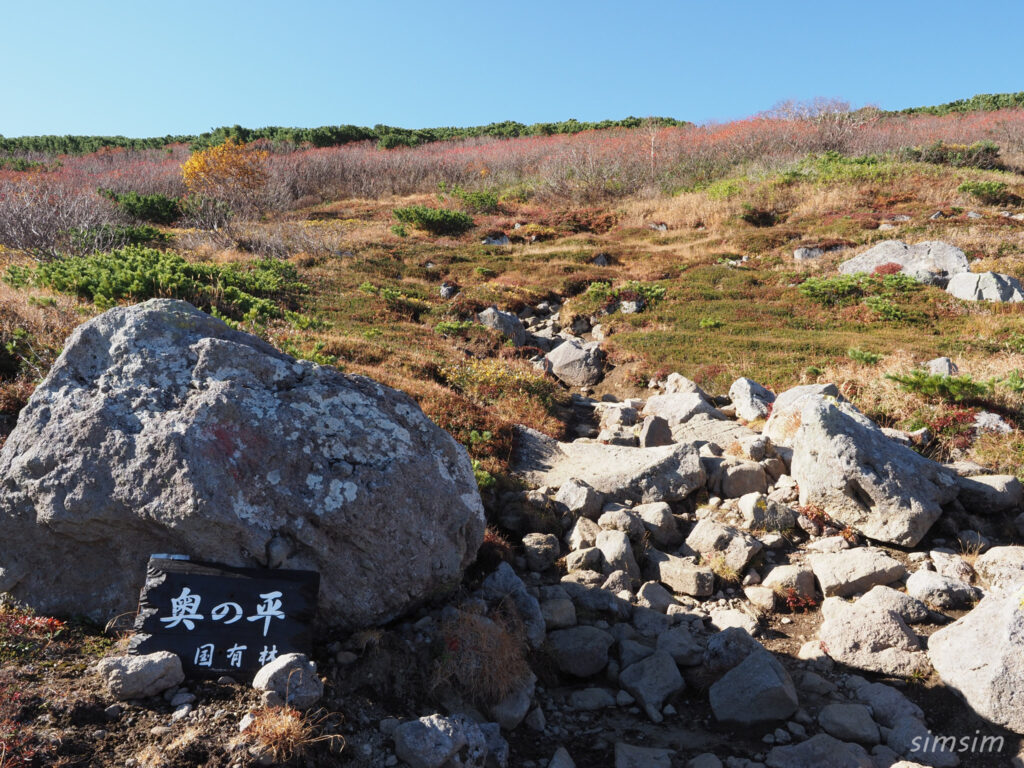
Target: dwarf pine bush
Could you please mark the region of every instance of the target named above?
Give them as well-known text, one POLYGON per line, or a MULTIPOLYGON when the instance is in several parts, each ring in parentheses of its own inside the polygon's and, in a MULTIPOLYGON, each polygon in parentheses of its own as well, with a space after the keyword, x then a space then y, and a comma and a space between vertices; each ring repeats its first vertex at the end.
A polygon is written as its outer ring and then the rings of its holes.
POLYGON ((260 260, 247 265, 202 263, 192 263, 174 253, 136 246, 130 246, 115 251, 48 262, 34 268, 11 266, 3 278, 13 286, 33 285, 79 296, 102 308, 112 306, 123 299, 138 301, 158 297, 184 299, 199 307, 235 320, 258 321, 283 316, 278 302, 307 289, 298 279, 295 267, 287 262, 270 259, 260 260))
POLYGON ((431 208, 424 206, 410 206, 394 209, 393 213, 400 223, 413 225, 436 235, 458 235, 468 230, 474 226, 474 219, 464 212, 445 209, 431 208))

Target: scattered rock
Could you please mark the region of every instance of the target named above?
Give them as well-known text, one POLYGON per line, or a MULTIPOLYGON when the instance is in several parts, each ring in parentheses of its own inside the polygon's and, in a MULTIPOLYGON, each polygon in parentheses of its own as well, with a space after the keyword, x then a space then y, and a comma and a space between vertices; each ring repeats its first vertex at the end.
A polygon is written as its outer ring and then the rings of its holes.
POLYGON ((818 259, 824 255, 824 251, 822 248, 814 247, 801 247, 794 250, 793 254, 793 258, 798 261, 805 261, 818 259))
POLYGON ((865 547, 861 547, 840 552, 816 554, 810 555, 806 560, 818 581, 825 596, 849 596, 866 591, 875 585, 892 583, 906 576, 908 572, 903 565, 880 549, 865 547))
POLYGON ((743 519, 744 526, 751 530, 770 531, 785 531, 796 527, 797 514, 787 506, 770 500, 761 493, 752 493, 740 497, 738 507, 743 519))
POLYGON ((581 711, 594 711, 617 706, 616 697, 614 692, 606 688, 592 687, 574 691, 570 694, 569 703, 573 709, 581 711))
POLYGON ((619 684, 633 696, 651 720, 657 723, 663 722, 661 710, 666 698, 685 688, 685 683, 672 657, 663 650, 658 650, 648 657, 622 670, 619 676, 619 684))
POLYGON ((532 571, 543 572, 552 566, 559 557, 560 553, 560 545, 557 537, 551 534, 531 533, 523 536, 523 545, 528 568, 532 571))
POLYGON ((639 432, 638 437, 640 447, 653 447, 670 445, 674 442, 672 430, 667 420, 659 416, 646 416, 639 432))
POLYGON ((880 742, 880 735, 879 728, 872 718, 870 709, 862 704, 832 703, 822 709, 818 716, 818 721, 823 730, 838 739, 845 741, 853 741, 870 747, 880 742))
POLYGON ((720 675, 740 665, 750 654, 763 650, 763 646, 746 631, 740 628, 728 628, 715 634, 709 639, 704 656, 704 664, 711 675, 720 675))
POLYGON ((609 649, 616 640, 608 633, 593 626, 580 626, 552 632, 548 635, 548 642, 552 657, 562 672, 578 677, 589 677, 601 671, 607 666, 609 649))
POLYGON ((769 751, 766 761, 767 768, 875 768, 875 764, 866 750, 859 745, 840 741, 826 734, 819 734, 799 744, 792 746, 775 747, 769 751))
POLYGON ((488 712, 491 718, 498 723, 500 729, 511 731, 518 727, 526 717, 531 708, 535 691, 536 677, 532 671, 528 671, 525 677, 499 702, 491 706, 488 712))
POLYGON ((667 749, 632 746, 618 741, 615 745, 615 757, 614 768, 671 768, 673 750, 667 749))
POLYGON ((712 418, 725 419, 724 415, 707 401, 701 394, 694 392, 683 392, 671 394, 655 395, 648 399, 642 412, 644 416, 657 416, 666 420, 670 428, 680 424, 684 424, 695 416, 702 415, 712 418))
POLYGON ((839 269, 840 274, 871 273, 878 267, 891 263, 900 264, 902 273, 922 282, 944 287, 951 277, 969 271, 969 262, 963 251, 947 243, 939 241, 926 241, 912 245, 896 240, 888 240, 877 244, 865 252, 840 264, 839 269))
POLYGON ((819 630, 819 638, 826 653, 837 662, 857 669, 905 677, 927 674, 930 669, 926 656, 922 651, 918 640, 899 615, 891 611, 882 611, 847 603, 839 598, 827 598, 822 606, 823 622, 819 630))
POLYGON ((400 724, 393 732, 396 756, 412 768, 441 768, 464 750, 468 753, 459 764, 468 767, 482 768, 486 753, 486 739, 479 726, 466 716, 458 715, 447 717, 437 714, 400 724))
POLYGON ((713 593, 715 574, 709 567, 697 565, 693 558, 683 558, 656 550, 650 550, 647 557, 646 572, 648 576, 664 584, 676 594, 689 595, 695 597, 707 597, 713 593))
POLYGON ((794 438, 791 474, 799 483, 801 505, 815 504, 825 508, 833 518, 853 527, 872 539, 907 546, 916 545, 942 513, 944 505, 954 500, 958 492, 956 477, 950 470, 891 440, 873 423, 848 403, 833 402, 823 397, 810 397, 805 400, 799 415, 800 425, 794 438))
POLYGON ((760 727, 788 719, 797 709, 799 704, 796 690, 789 675, 779 661, 769 651, 758 649, 751 653, 738 665, 728 672, 710 688, 710 702, 715 718, 725 724, 744 727, 760 727))
POLYGON ((931 614, 926 605, 916 598, 885 585, 877 585, 872 588, 858 600, 857 604, 864 608, 869 608, 876 611, 892 611, 896 613, 908 624, 919 623, 929 621, 931 614))
POLYGON ((599 382, 603 374, 603 355, 598 342, 584 342, 571 339, 563 342, 545 355, 545 369, 565 384, 572 387, 590 387, 599 382))
POLYGON ((762 582, 763 586, 784 593, 791 591, 796 595, 803 598, 813 598, 815 593, 815 579, 813 571, 805 566, 797 565, 783 565, 772 568, 766 575, 762 582))
POLYGON ((155 696, 182 683, 185 677, 179 657, 171 652, 159 651, 151 654, 140 656, 121 656, 102 659, 97 666, 98 671, 112 695, 118 700, 139 699, 155 696))
POLYGON ((978 590, 961 580, 942 575, 936 572, 922 569, 910 575, 907 581, 907 594, 927 604, 946 609, 961 608, 974 602, 978 597, 978 590))
POLYGON ((973 273, 966 272, 954 276, 946 287, 946 291, 957 298, 973 301, 1006 302, 1017 302, 1024 301, 1024 290, 1018 280, 1011 276, 993 272, 973 273))
POLYGON ((972 477, 956 477, 959 488, 958 500, 969 512, 982 515, 989 515, 1014 511, 1021 507, 1024 496, 1024 489, 1018 478, 1012 475, 980 475, 972 477))
POLYGON ((992 548, 978 557, 974 564, 974 570, 993 588, 1001 588, 1011 586, 1018 582, 1024 582, 1024 546, 1004 546, 992 548))
POLYGON ((1024 685, 1024 613, 1021 609, 1021 596, 1018 584, 1011 588, 997 591, 986 596, 970 613, 930 636, 928 653, 933 665, 945 684, 958 692, 972 709, 986 719, 1020 734, 1024 734, 1024 710, 1018 704, 1024 685))
POLYGON ((960 372, 957 366, 949 357, 939 357, 929 361, 924 365, 932 375, 953 376, 960 372))
POLYGON ((568 512, 578 517, 596 519, 600 513, 603 505, 603 495, 594 490, 589 484, 577 479, 571 478, 562 484, 554 498, 555 503, 568 512))
POLYGON ((687 546, 692 550, 711 560, 720 559, 726 567, 741 574, 750 561, 762 548, 761 541, 740 530, 716 522, 706 517, 698 522, 686 539, 687 546))
POLYGON ((498 310, 496 306, 491 306, 477 314, 477 320, 481 325, 499 332, 514 343, 516 347, 524 346, 526 340, 526 330, 521 321, 516 315, 498 310))
POLYGON ((738 417, 747 421, 753 421, 768 417, 770 406, 775 400, 775 394, 756 382, 748 378, 742 377, 733 382, 729 390, 728 395, 738 417))
POLYGON ((811 384, 794 387, 778 395, 773 405, 772 412, 765 423, 763 433, 777 447, 790 447, 801 424, 800 412, 808 400, 824 398, 833 398, 841 403, 845 401, 834 384, 811 384))
POLYGON ((512 468, 534 486, 560 487, 570 479, 582 480, 611 501, 643 503, 680 500, 705 484, 706 476, 697 453, 691 445, 675 445, 656 448, 635 448, 576 442, 563 444, 529 428, 519 427, 516 433, 516 448, 512 468))
POLYGON ((317 703, 323 695, 323 683, 317 675, 315 664, 303 654, 292 653, 283 655, 265 665, 258 671, 253 680, 253 689, 274 692, 280 696, 284 702, 298 710, 305 710, 317 703))

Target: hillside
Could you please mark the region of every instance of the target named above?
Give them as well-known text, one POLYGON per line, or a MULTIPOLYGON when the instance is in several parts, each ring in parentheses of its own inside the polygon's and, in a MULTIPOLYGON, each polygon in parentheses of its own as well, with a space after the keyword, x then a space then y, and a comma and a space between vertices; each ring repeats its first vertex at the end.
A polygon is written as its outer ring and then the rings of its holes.
MULTIPOLYGON (((409 134, 375 129, 353 141, 294 147, 317 138, 231 130, 143 145, 45 144, 0 144, 11 157, 0 170, 0 446, 75 327, 109 309, 155 298, 182 299, 296 358, 368 378, 407 393, 469 453, 489 525, 482 554, 456 591, 378 628, 317 635, 313 656, 326 683, 321 713, 302 716, 230 681, 193 683, 164 697, 115 703, 91 665, 124 649, 125 621, 104 628, 66 615, 51 620, 14 605, 0 606, 0 737, 3 768, 60 764, 157 766, 399 764, 398 723, 464 706, 483 719, 503 723, 512 765, 545 765, 561 746, 582 766, 619 764, 617 742, 672 752, 645 764, 682 766, 705 752, 736 765, 794 765, 782 750, 813 743, 866 767, 872 754, 910 759, 893 732, 980 733, 1005 740, 1001 754, 960 753, 963 766, 1005 765, 1019 750, 1020 719, 955 697, 943 658, 926 659, 927 638, 980 609, 1014 565, 1022 536, 1019 479, 1024 479, 1024 303, 963 300, 944 289, 954 274, 924 279, 888 260, 858 274, 839 271, 841 264, 887 241, 947 243, 970 269, 1024 281, 1024 114, 1013 99, 974 97, 972 109, 932 108, 889 114, 824 107, 814 115, 760 117, 699 127, 670 121, 544 130, 535 126, 409 134), (791 433, 818 411, 778 397, 799 385, 813 385, 823 413, 846 420, 834 431, 825 417, 813 448, 823 467, 842 430, 857 441, 829 470, 855 454, 861 494, 856 514, 828 489, 791 433), (615 450, 676 452, 693 477, 637 493, 645 479, 609 480, 599 470, 629 462, 615 450), (747 655, 777 701, 800 700, 776 721, 716 697, 747 655), (908 643, 895 665, 840 649, 840 630, 878 620, 908 643), (869 609, 843 600, 888 584, 914 603, 921 623, 842 612, 869 609), (495 568, 502 560, 541 616, 541 642, 525 641, 527 611, 495 597, 495 568), (681 683, 660 697, 625 673, 664 658, 681 683), (848 572, 831 579, 821 557, 874 557, 864 581, 848 572), (239 735, 240 718, 269 711, 297 729, 239 735), (754 646, 723 647, 727 625, 759 636, 754 646), (543 471, 523 459, 524 433, 551 462, 543 471), (512 681, 460 672, 474 664, 508 667, 512 681), (829 723, 828 705, 861 708, 843 715, 869 733, 829 723), (535 677, 518 720, 507 707, 526 676, 535 677), (981 503, 969 475, 1002 478, 981 503), (766 587, 757 584, 781 567, 808 574, 766 587), (585 504, 565 495, 584 480, 599 492, 585 504), (170 720, 175 693, 195 694, 181 719, 170 720), (898 694, 902 715, 887 719, 881 699, 898 694), (761 518, 778 506, 793 515, 785 526, 761 518), (459 648, 487 645, 490 658, 459 657, 459 648), (559 369, 559 343, 584 350, 559 369), (666 442, 648 442, 657 417, 665 421, 666 442), (945 377, 921 366, 948 356, 945 377), (950 580, 923 589, 921 572, 950 580), (896 535, 890 525, 904 515, 914 518, 896 535), (884 526, 859 507, 886 513, 884 526)), ((16 467, 15 452, 30 450, 16 432, 3 456, 16 467)))

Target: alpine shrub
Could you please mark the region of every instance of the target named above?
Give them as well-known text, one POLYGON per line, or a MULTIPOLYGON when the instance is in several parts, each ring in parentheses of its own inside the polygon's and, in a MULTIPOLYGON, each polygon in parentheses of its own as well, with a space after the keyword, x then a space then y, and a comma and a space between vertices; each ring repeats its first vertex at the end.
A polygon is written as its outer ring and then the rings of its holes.
POLYGON ((468 230, 474 226, 474 219, 466 213, 445 209, 432 208, 424 206, 411 206, 394 209, 393 213, 400 223, 413 225, 436 235, 458 235, 468 230))

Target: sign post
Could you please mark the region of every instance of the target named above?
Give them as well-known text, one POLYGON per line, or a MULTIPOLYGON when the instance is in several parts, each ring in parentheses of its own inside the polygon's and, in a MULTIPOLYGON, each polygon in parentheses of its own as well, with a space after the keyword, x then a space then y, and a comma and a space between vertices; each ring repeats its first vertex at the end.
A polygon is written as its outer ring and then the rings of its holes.
POLYGON ((133 652, 143 654, 164 650, 178 654, 187 677, 213 677, 227 674, 240 680, 250 680, 263 665, 288 652, 310 655, 312 642, 311 630, 316 611, 319 583, 318 572, 242 568, 161 556, 150 557, 135 626, 137 631, 131 646, 133 652))

